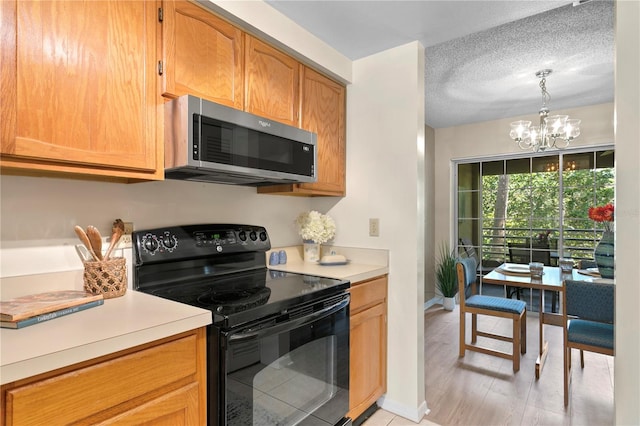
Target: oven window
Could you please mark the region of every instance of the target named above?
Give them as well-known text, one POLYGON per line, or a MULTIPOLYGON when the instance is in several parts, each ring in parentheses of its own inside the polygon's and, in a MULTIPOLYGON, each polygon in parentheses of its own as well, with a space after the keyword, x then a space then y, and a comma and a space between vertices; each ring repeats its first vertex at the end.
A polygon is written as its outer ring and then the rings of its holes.
POLYGON ((346 308, 336 314, 295 329, 246 341, 230 342, 227 352, 226 396, 227 424, 240 426, 253 425, 334 425, 348 412, 348 321, 346 308))

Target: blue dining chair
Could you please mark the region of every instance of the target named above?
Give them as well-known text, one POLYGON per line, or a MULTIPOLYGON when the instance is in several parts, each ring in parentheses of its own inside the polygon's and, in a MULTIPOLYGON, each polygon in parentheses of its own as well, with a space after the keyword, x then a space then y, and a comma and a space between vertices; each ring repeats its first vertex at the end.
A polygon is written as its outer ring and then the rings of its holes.
POLYGON ((614 352, 614 313, 615 285, 610 283, 565 280, 563 284, 563 323, 564 345, 564 405, 568 407, 571 381, 571 349, 580 349, 581 368, 584 368, 584 359, 583 350, 613 356, 614 352))
POLYGON ((514 373, 520 370, 520 354, 526 353, 526 305, 525 301, 476 294, 476 262, 474 258, 458 258, 456 266, 459 290, 460 327, 459 356, 464 358, 466 350, 469 350, 512 360, 514 373), (504 318, 512 320, 512 337, 505 336, 478 330, 477 315, 485 315, 504 318), (495 339, 512 343, 512 352, 510 353, 476 345, 478 336, 495 339), (471 344, 466 343, 466 313, 471 313, 472 320, 471 329, 471 344))

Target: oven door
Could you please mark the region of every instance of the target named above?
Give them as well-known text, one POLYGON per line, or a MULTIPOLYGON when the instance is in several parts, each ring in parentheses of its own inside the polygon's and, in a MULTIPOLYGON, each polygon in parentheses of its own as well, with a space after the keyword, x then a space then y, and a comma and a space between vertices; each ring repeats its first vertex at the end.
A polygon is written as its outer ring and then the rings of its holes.
POLYGON ((339 296, 310 304, 298 309, 291 309, 283 316, 252 324, 249 328, 223 333, 221 377, 223 381, 219 423, 231 426, 264 425, 330 425, 343 424, 349 407, 349 295, 345 293, 339 296))

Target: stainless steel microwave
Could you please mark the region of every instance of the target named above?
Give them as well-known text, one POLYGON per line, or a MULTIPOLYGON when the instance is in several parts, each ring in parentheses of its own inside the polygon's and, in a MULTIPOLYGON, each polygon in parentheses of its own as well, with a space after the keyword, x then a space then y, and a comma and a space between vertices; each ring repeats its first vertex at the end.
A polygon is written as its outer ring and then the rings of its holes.
POLYGON ((189 95, 185 95, 165 103, 165 178, 170 179, 187 180, 251 186, 260 186, 276 184, 316 182, 317 134, 189 95))

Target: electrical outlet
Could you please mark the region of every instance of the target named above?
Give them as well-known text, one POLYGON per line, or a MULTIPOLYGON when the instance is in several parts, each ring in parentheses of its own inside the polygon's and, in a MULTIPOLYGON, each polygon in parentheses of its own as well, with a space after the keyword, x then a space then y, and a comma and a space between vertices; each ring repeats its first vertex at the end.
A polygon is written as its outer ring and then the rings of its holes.
POLYGON ((132 222, 124 222, 124 232, 120 239, 119 245, 118 243, 119 248, 131 248, 132 244, 132 235, 133 229, 134 227, 132 222))
POLYGON ((134 226, 133 222, 124 222, 124 234, 132 234, 133 230, 134 230, 134 226))
POLYGON ((374 237, 378 237, 380 232, 379 225, 379 219, 377 218, 370 218, 369 221, 369 235, 374 237))
POLYGON ((132 244, 132 235, 130 234, 123 234, 120 239, 119 244, 118 242, 118 247, 122 249, 125 248, 131 248, 132 244))

